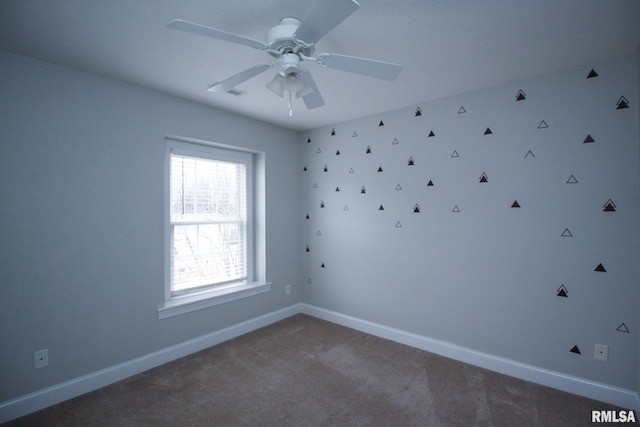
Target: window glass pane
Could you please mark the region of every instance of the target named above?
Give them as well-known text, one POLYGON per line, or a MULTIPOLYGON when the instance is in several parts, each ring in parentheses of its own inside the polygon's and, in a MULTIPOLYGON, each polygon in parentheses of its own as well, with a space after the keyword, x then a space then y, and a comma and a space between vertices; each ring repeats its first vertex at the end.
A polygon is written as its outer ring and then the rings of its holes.
POLYGON ((182 156, 171 155, 171 221, 212 221, 225 219, 242 220, 246 219, 246 205, 245 182, 246 168, 243 163, 234 163, 182 156))
POLYGON ((176 225, 172 227, 173 248, 172 261, 172 291, 183 291, 187 289, 238 280, 246 279, 246 251, 245 226, 241 223, 227 223, 216 224, 176 225))

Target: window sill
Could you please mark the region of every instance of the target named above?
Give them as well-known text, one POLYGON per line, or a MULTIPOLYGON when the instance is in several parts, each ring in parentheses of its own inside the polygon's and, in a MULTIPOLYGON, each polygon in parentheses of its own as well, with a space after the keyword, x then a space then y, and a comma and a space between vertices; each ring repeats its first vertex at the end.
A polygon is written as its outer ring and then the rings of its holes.
POLYGON ((157 309, 159 320, 218 305, 270 291, 271 283, 267 282, 249 282, 227 287, 220 289, 211 290, 192 295, 177 297, 167 301, 162 306, 157 309))

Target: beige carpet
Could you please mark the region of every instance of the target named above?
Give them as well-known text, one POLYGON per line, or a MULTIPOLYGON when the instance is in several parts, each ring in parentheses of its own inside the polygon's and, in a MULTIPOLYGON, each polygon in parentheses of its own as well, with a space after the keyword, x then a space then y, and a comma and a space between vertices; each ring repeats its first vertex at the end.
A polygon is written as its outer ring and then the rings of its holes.
POLYGON ((609 405, 508 377, 307 316, 297 315, 267 327, 90 393, 13 421, 8 425, 26 426, 405 426, 591 426, 591 410, 621 409, 609 405))

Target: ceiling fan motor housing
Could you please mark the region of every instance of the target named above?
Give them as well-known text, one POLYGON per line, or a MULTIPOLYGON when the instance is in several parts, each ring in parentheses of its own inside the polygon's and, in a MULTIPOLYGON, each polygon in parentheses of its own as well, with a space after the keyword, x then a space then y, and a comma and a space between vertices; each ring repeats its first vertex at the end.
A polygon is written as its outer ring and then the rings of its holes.
POLYGON ((277 26, 271 28, 267 33, 266 40, 268 47, 268 53, 272 56, 278 58, 283 54, 294 53, 296 54, 301 53, 305 56, 312 56, 315 48, 311 45, 306 45, 298 41, 293 37, 301 22, 299 19, 292 17, 286 17, 281 19, 277 26))

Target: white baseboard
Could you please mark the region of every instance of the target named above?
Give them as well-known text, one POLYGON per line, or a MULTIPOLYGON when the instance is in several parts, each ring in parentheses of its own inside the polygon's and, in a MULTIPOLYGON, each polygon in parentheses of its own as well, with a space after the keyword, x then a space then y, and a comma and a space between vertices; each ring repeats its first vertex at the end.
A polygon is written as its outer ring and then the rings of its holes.
POLYGON ((640 412, 640 395, 634 391, 604 384, 568 375, 462 347, 457 345, 407 332, 306 304, 299 304, 302 313, 325 320, 383 338, 486 369, 531 382, 622 407, 626 409, 633 409, 640 412))
POLYGON ((223 329, 120 364, 91 373, 17 398, 0 403, 0 422, 6 422, 58 403, 103 387, 131 376, 199 351, 300 313, 300 305, 294 305, 223 329))
POLYGON ((0 422, 6 422, 72 398, 95 390, 134 375, 231 339, 297 314, 302 313, 383 338, 517 378, 630 409, 640 410, 640 395, 633 391, 571 376, 465 348, 446 342, 429 338, 310 305, 299 303, 285 308, 167 348, 147 355, 4 402, 0 403, 0 422))

